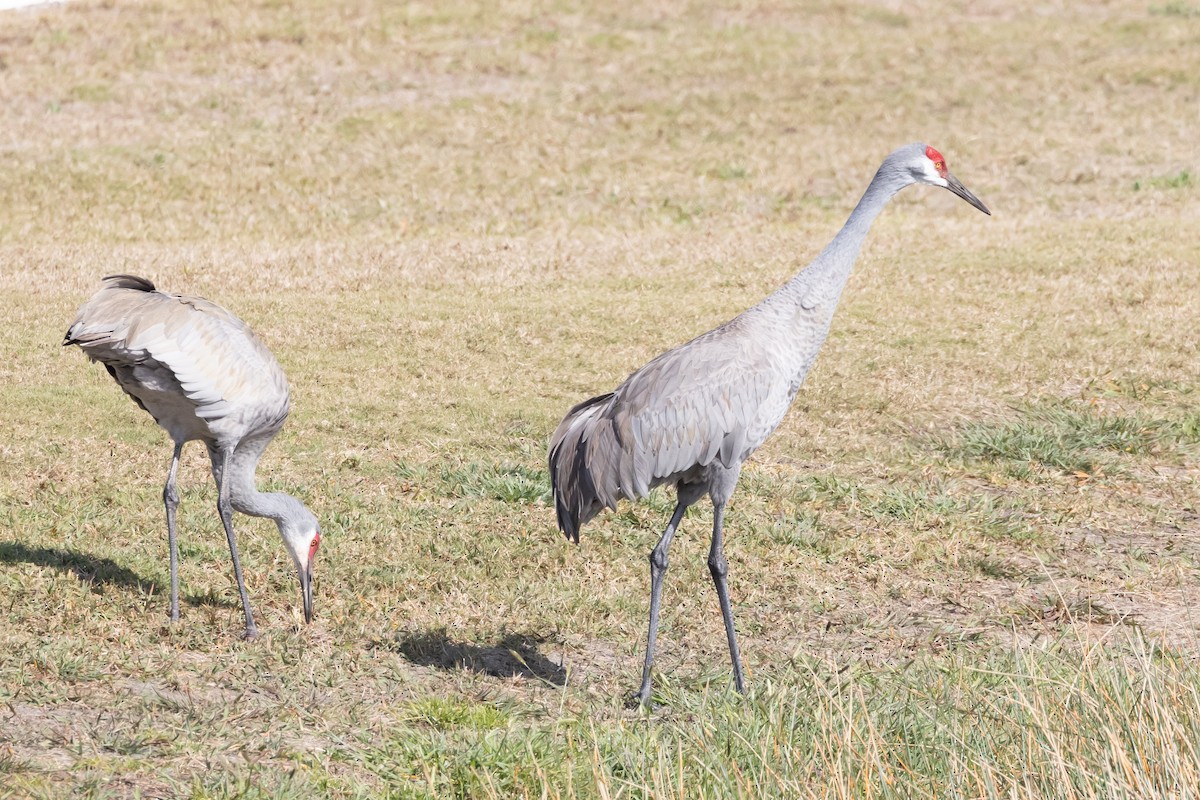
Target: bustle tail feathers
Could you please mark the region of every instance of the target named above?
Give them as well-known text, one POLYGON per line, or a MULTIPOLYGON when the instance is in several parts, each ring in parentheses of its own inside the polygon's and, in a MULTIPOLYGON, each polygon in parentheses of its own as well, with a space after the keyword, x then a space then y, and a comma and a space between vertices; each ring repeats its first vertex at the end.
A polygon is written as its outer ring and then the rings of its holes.
POLYGON ((549 469, 556 510, 558 527, 570 541, 578 543, 580 527, 599 513, 606 505, 597 489, 595 477, 589 468, 589 442, 597 424, 611 424, 604 413, 613 397, 612 392, 592 398, 577 405, 570 410, 551 437, 549 453, 549 469))
MULTIPOLYGON (((96 294, 81 308, 74 321, 64 336, 62 346, 78 345, 82 347, 109 339, 112 333, 111 326, 101 326, 102 330, 83 331, 89 325, 83 323, 86 316, 85 312, 98 302, 102 292, 108 290, 125 289, 148 293, 157 291, 152 281, 141 277, 127 274, 114 274, 103 277, 101 291, 96 294)), ((89 353, 89 358, 95 361, 96 357, 89 353)))

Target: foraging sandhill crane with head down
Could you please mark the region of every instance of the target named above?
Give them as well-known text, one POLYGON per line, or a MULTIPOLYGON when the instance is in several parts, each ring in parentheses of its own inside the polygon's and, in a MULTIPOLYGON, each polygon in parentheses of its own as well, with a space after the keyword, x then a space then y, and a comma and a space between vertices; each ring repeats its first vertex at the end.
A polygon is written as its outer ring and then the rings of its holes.
POLYGON ((778 427, 826 338, 839 299, 872 222, 893 196, 909 184, 922 183, 946 188, 987 214, 991 212, 947 170, 945 159, 936 149, 919 143, 899 148, 885 159, 843 228, 811 264, 763 301, 720 326, 661 355, 630 375, 615 391, 586 400, 570 410, 550 439, 549 466, 559 529, 577 544, 581 526, 605 508, 615 508, 620 498, 642 499, 657 485, 675 486, 678 505, 650 557, 651 591, 647 646, 640 688, 632 700, 648 705, 663 578, 668 566, 668 549, 687 508, 707 494, 714 505, 714 524, 708 563, 722 613, 737 691, 745 689, 726 580, 728 568, 723 551, 723 527, 726 505, 738 481, 741 465, 778 427))
POLYGON ((101 289, 80 309, 62 344, 79 346, 91 360, 101 362, 123 390, 167 431, 174 443, 173 458, 163 493, 169 539, 172 622, 179 620, 176 512, 179 501, 176 480, 183 444, 198 439, 206 445, 218 493, 218 510, 225 530, 246 623, 245 637, 258 635, 242 574, 232 522, 232 511, 274 519, 298 573, 306 623, 312 618, 313 563, 321 540, 318 520, 299 499, 284 493, 260 493, 255 486, 255 469, 262 453, 283 424, 289 411, 289 389, 281 366, 247 325, 228 311, 204 299, 160 292, 146 279, 128 275, 106 276, 101 289))

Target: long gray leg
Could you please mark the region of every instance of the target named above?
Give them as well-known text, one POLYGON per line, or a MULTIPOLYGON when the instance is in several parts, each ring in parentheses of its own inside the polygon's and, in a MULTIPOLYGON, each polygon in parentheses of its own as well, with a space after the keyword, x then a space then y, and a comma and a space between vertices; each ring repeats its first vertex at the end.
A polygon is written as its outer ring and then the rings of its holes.
POLYGON ((734 622, 726 580, 728 565, 723 552, 723 525, 725 502, 714 503, 714 526, 708 564, 716 589, 724 622, 733 667, 736 690, 743 695, 745 690, 741 661, 735 633, 734 622))
POLYGON ((650 613, 647 645, 641 685, 637 693, 631 698, 632 702, 644 705, 649 705, 651 689, 651 670, 656 642, 663 578, 668 568, 668 549, 689 503, 681 498, 665 531, 650 555, 651 589, 650 613))
POLYGON ((163 492, 163 497, 168 527, 170 583, 170 618, 173 623, 179 620, 178 581, 178 554, 176 528, 176 512, 180 500, 176 485, 177 474, 183 442, 175 442, 172 462, 163 492))
POLYGON ((213 470, 218 490, 218 511, 225 529, 232 560, 235 577, 237 582, 246 622, 245 639, 256 639, 257 631, 242 573, 235 536, 232 525, 232 515, 233 511, 230 499, 228 482, 225 478, 225 464, 230 454, 229 450, 215 451, 210 447, 210 455, 213 459, 213 470))

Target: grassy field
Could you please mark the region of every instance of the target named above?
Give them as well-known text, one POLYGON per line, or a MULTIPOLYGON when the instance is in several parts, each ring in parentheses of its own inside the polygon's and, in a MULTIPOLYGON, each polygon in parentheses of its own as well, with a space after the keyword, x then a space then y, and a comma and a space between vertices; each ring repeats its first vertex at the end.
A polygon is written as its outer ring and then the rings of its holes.
POLYGON ((312 0, 83 0, 0 18, 0 796, 751 798, 1196 798, 1200 789, 1200 357, 1197 328, 1200 289, 1200 5, 1193 2, 674 2, 323 3, 312 0), (995 214, 988 219, 941 189, 907 189, 875 223, 822 354, 785 424, 746 467, 726 525, 731 587, 751 692, 736 696, 706 558, 712 510, 697 506, 676 541, 665 591, 655 711, 624 708, 641 674, 650 551, 673 507, 669 492, 599 517, 573 547, 556 532, 544 460, 547 438, 570 405, 615 385, 649 358, 750 306, 800 268, 836 233, 884 155, 914 139, 932 143, 995 214), (165 290, 207 296, 248 320, 277 355, 293 384, 294 413, 260 466, 260 486, 300 494, 323 521, 314 624, 303 627, 293 569, 271 522, 235 519, 261 639, 247 644, 203 448, 191 445, 181 472, 182 621, 168 626, 166 537, 160 494, 171 452, 166 435, 76 350, 58 346, 75 310, 111 272, 145 274, 165 290))

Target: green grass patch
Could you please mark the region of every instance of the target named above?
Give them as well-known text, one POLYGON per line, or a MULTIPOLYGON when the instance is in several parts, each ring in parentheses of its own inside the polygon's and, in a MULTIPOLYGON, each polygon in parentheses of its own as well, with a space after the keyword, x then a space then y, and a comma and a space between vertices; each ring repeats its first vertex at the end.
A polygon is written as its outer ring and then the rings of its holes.
POLYGON ((426 725, 439 730, 446 730, 463 727, 479 730, 490 730, 507 726, 510 716, 492 705, 473 703, 457 698, 428 697, 414 702, 408 707, 408 717, 415 723, 426 725))
POLYGON ((536 469, 517 464, 501 464, 473 462, 459 466, 442 466, 438 476, 442 489, 448 497, 493 499, 508 503, 532 503, 540 501, 547 502, 551 500, 548 472, 544 469, 536 469))
POLYGON ((1132 457, 1170 454, 1199 442, 1197 416, 1195 412, 1173 417, 1152 416, 1142 412, 1107 412, 1083 403, 1049 403, 1019 408, 1016 419, 971 423, 960 428, 955 438, 942 445, 946 454, 971 459, 1011 463, 1018 471, 1031 464, 1065 473, 1092 475, 1122 470, 1122 456, 1132 457))
POLYGON ((1182 2, 1171 2, 1164 4, 1150 7, 1150 13, 1157 16, 1170 17, 1189 19, 1200 17, 1200 6, 1194 4, 1182 2))
POLYGON ((1175 174, 1135 181, 1133 187, 1135 191, 1148 188, 1159 189, 1177 189, 1188 188, 1194 184, 1194 180, 1189 170, 1182 170, 1175 174))

